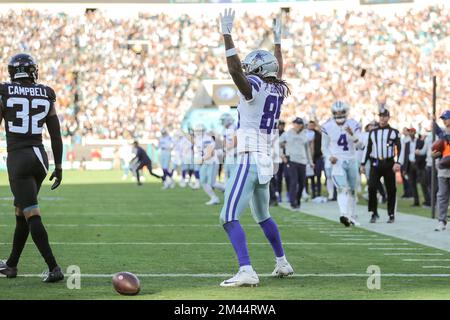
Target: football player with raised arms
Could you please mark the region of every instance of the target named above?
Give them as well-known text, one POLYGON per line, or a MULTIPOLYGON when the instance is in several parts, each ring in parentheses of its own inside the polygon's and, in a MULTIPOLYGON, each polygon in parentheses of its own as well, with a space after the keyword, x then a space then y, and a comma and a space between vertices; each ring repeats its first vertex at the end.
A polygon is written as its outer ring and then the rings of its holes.
POLYGON ((37 83, 38 75, 38 66, 32 57, 27 54, 17 54, 11 58, 7 68, 12 82, 0 84, 0 124, 3 118, 5 122, 8 158, 7 156, 7 166, 10 186, 14 199, 16 223, 11 254, 7 261, 0 262, 0 273, 9 278, 15 278, 17 274, 17 266, 29 234, 48 266, 48 271, 43 277, 43 282, 55 282, 63 280, 64 275, 57 263, 49 243, 48 235, 41 219, 41 213, 37 198, 42 183, 47 175, 49 163, 42 141, 43 126, 46 125, 50 136, 55 165, 55 169, 50 178, 56 180, 51 187, 52 191, 59 186, 62 180, 62 160, 63 146, 60 129, 60 125, 55 107, 56 96, 53 89, 45 85, 37 83))
POLYGON ((249 204, 254 218, 261 227, 272 247, 276 257, 276 265, 272 275, 278 277, 287 276, 293 274, 293 270, 285 256, 280 234, 277 225, 271 217, 269 211, 269 182, 273 175, 272 142, 275 134, 283 100, 290 93, 286 82, 281 80, 282 72, 281 35, 281 19, 277 19, 274 25, 275 47, 275 55, 267 51, 261 50, 256 50, 247 55, 242 64, 239 58, 231 36, 235 12, 228 8, 220 17, 221 27, 225 45, 228 70, 240 93, 240 101, 238 105, 238 111, 239 117, 237 133, 237 163, 226 186, 224 204, 221 212, 220 219, 237 256, 240 268, 236 275, 220 284, 224 287, 255 286, 259 284, 259 278, 252 266, 250 260, 245 233, 239 221, 240 217, 249 204))
POLYGON ((360 139, 361 128, 358 122, 353 119, 348 119, 348 114, 349 106, 341 101, 337 101, 331 106, 333 118, 331 118, 322 125, 322 151, 325 160, 331 164, 331 177, 337 189, 337 200, 340 212, 340 222, 347 227, 358 224, 356 221, 356 196, 359 178, 359 163, 357 157, 356 147, 360 139))

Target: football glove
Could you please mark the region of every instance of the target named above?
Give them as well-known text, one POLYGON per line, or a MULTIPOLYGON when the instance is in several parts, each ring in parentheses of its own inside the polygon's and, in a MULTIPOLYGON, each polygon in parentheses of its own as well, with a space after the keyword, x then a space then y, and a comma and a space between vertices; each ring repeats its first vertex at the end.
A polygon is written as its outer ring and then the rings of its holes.
POLYGON ((230 35, 233 26, 233 22, 235 17, 235 11, 231 9, 225 9, 224 15, 220 14, 220 20, 221 24, 222 32, 223 35, 227 34, 230 35))
POLYGON ((61 184, 62 180, 62 169, 55 169, 49 179, 51 182, 54 178, 55 180, 55 181, 51 187, 51 190, 57 189, 56 188, 61 184))
POLYGON ((273 20, 273 28, 274 40, 274 44, 281 44, 282 25, 281 24, 281 16, 279 16, 273 20))

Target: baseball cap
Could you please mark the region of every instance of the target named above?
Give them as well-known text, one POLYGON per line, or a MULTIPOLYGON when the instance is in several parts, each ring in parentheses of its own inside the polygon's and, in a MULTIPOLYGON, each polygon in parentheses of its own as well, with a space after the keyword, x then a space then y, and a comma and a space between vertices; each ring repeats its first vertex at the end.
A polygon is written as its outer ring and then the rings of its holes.
POLYGON ((304 124, 304 122, 302 118, 298 117, 296 117, 293 122, 293 123, 300 124, 304 124))
POLYGON ((445 110, 440 117, 441 119, 446 120, 450 119, 450 110, 445 110))
POLYGON ((408 129, 409 132, 415 134, 417 133, 415 132, 417 132, 415 128, 412 127, 408 129))
POLYGON ((389 111, 385 106, 381 106, 379 110, 379 114, 377 115, 382 116, 390 116, 390 112, 389 111))

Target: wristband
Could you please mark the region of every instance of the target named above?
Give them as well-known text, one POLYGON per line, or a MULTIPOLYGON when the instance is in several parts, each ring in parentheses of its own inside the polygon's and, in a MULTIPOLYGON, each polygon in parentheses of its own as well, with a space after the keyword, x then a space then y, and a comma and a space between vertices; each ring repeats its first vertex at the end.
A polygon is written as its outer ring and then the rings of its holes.
POLYGON ((226 56, 227 58, 232 56, 237 55, 237 51, 236 48, 231 48, 227 50, 226 51, 226 56))

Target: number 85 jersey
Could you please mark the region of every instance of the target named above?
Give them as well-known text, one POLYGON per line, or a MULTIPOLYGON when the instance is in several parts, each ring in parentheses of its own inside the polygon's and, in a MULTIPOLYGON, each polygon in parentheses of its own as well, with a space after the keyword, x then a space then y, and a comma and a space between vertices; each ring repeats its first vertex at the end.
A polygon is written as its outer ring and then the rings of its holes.
POLYGON ((1 115, 5 122, 7 148, 8 152, 19 149, 35 146, 37 147, 42 145, 42 136, 43 126, 47 117, 56 114, 54 104, 56 100, 56 96, 54 90, 47 86, 41 84, 12 82, 13 83, 1 83, 0 88, 1 106, 0 104, 1 115))
POLYGON ((247 100, 240 94, 240 101, 238 107, 238 122, 236 134, 237 136, 237 150, 239 153, 244 152, 256 152, 263 153, 271 156, 272 152, 273 136, 276 132, 279 118, 284 97, 282 89, 278 89, 274 84, 267 83, 255 75, 248 75, 247 78, 252 88, 252 100, 247 100))
POLYGON ((358 122, 353 119, 347 119, 342 125, 338 125, 334 119, 330 119, 322 125, 321 128, 324 143, 323 148, 323 153, 326 160, 333 156, 339 159, 345 160, 350 159, 356 159, 356 146, 353 140, 360 137, 361 128, 358 122), (353 138, 346 130, 347 126, 353 131, 353 138), (328 146, 326 145, 328 141, 328 146))

